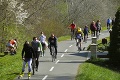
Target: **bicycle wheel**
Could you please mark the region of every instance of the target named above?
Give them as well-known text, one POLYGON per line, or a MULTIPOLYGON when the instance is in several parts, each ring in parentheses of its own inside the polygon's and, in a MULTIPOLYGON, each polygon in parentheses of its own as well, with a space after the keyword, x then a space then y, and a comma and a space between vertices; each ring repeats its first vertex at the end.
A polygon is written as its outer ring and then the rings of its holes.
POLYGON ((101 53, 103 53, 105 49, 106 48, 104 44, 100 43, 97 45, 97 51, 101 53))
POLYGON ((81 48, 80 41, 81 40, 77 39, 77 46, 79 53, 81 50, 81 48))
POLYGON ((73 36, 73 32, 71 32, 71 40, 73 40, 74 34, 73 36))
POLYGON ((33 76, 35 73, 35 59, 32 59, 32 66, 33 76))
POLYGON ((87 35, 85 35, 84 38, 84 42, 87 43, 87 35))
POLYGON ((52 56, 52 62, 55 61, 55 50, 54 46, 51 46, 52 56))

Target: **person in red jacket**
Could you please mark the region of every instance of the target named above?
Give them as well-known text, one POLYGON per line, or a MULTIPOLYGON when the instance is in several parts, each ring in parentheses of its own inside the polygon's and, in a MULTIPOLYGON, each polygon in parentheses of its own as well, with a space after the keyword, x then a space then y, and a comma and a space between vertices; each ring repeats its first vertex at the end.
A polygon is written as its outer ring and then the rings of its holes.
POLYGON ((73 21, 71 25, 70 23, 69 29, 70 28, 72 33, 74 34, 75 32, 76 25, 73 21))

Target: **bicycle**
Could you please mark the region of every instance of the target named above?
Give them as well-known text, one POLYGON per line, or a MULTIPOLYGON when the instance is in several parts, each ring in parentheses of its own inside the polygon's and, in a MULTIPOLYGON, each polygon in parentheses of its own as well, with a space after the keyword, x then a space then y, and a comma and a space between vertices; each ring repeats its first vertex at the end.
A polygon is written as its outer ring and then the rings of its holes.
POLYGON ((71 32, 71 40, 74 40, 74 34, 75 33, 71 32))
POLYGON ((87 35, 88 34, 84 35, 84 42, 87 43, 87 35))
POLYGON ((102 52, 107 51, 109 46, 110 46, 110 42, 106 44, 100 43, 97 45, 97 51, 101 53, 104 53, 102 52))
POLYGON ((52 46, 51 47, 52 56, 51 54, 52 58, 52 62, 55 61, 56 57, 55 48, 56 47, 52 46))
POLYGON ((82 39, 77 39, 77 46, 79 53, 81 50, 81 43, 80 45, 81 41, 80 40, 82 39))

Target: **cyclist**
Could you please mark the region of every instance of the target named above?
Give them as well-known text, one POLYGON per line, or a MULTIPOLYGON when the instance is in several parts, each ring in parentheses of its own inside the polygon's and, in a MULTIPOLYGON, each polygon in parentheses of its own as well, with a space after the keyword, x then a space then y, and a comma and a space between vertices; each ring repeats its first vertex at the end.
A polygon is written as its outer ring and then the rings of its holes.
POLYGON ((81 42, 83 38, 83 33, 81 28, 79 27, 78 27, 75 33, 76 41, 76 46, 80 45, 80 49, 81 51, 81 42), (80 44, 78 44, 79 42, 80 44))
POLYGON ((89 30, 87 24, 84 28, 83 32, 84 34, 84 43, 88 37, 89 30))
POLYGON ((112 22, 111 18, 108 18, 107 21, 107 29, 109 30, 112 22))
POLYGON ((71 29, 71 33, 73 34, 70 34, 74 36, 76 27, 76 25, 73 21, 72 24, 70 24, 69 28, 71 29))
POLYGON ((38 71, 39 62, 38 59, 39 61, 39 56, 42 51, 42 47, 41 42, 36 38, 38 37, 33 37, 33 42, 32 40, 31 44, 36 55, 36 71, 38 71))
POLYGON ((35 57, 36 56, 33 49, 30 45, 28 41, 25 41, 22 51, 22 56, 23 62, 22 71, 20 75, 21 78, 24 74, 25 68, 26 63, 28 63, 28 69, 29 73, 28 71, 28 76, 31 76, 31 72, 32 68, 31 65, 32 61, 32 57, 35 57))
POLYGON ((48 46, 50 50, 50 55, 52 55, 51 46, 54 46, 56 55, 56 59, 57 57, 57 37, 52 33, 48 40, 48 46))
POLYGON ((42 46, 43 55, 40 56, 45 56, 45 54, 44 53, 47 46, 46 42, 47 44, 46 39, 46 37, 43 32, 41 32, 41 36, 39 38, 41 42, 42 46))

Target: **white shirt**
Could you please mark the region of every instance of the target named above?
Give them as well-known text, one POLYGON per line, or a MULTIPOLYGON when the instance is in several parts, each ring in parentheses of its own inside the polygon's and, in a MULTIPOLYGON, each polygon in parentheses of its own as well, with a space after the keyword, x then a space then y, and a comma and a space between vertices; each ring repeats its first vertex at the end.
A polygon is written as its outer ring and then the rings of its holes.
POLYGON ((45 43, 46 39, 46 36, 42 34, 39 38, 42 43, 45 43))

